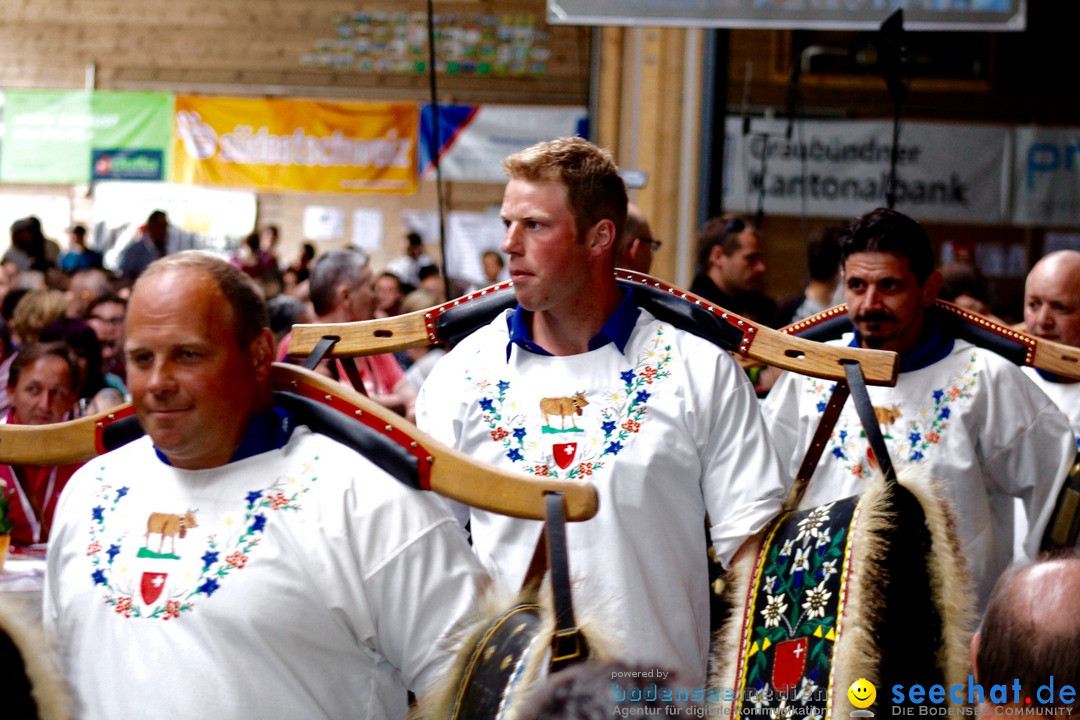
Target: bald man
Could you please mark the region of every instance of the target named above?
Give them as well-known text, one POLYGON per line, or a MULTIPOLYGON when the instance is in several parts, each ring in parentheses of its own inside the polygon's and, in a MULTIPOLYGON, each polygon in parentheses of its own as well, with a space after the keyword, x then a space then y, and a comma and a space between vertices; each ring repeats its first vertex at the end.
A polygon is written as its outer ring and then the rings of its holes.
POLYGON ((1080 608, 1075 599, 1080 595, 1080 557, 1073 554, 1067 557, 1039 562, 1004 574, 996 584, 980 629, 971 640, 971 654, 976 683, 981 687, 981 693, 968 701, 979 703, 985 715, 1034 714, 1073 718, 1080 717, 1077 695, 1080 690, 1080 608))
POLYGON ((649 223, 641 209, 632 203, 628 203, 626 223, 618 244, 616 262, 616 267, 623 268, 646 274, 650 272, 653 255, 661 246, 661 241, 653 239, 649 223))
MULTIPOLYGON (((1064 250, 1051 253, 1041 258, 1028 275, 1025 288, 1024 319, 1028 332, 1040 338, 1080 347, 1080 251, 1064 250)), ((1074 431, 1080 439, 1080 380, 1029 368, 1023 369, 1068 417, 1074 431)))

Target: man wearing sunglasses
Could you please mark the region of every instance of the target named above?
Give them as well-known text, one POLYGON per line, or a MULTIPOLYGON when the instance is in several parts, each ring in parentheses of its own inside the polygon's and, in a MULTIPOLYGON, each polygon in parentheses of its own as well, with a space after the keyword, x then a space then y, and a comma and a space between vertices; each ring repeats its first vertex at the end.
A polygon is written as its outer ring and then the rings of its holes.
POLYGON ((775 326, 777 310, 776 302, 762 292, 766 267, 763 257, 761 240, 757 228, 741 218, 729 214, 709 219, 698 232, 698 272, 691 286, 692 292, 732 312, 768 326, 775 326))
POLYGON ((632 203, 628 203, 626 222, 619 241, 616 259, 616 267, 635 271, 646 274, 650 272, 654 253, 660 249, 662 242, 653 238, 649 223, 641 209, 632 203))

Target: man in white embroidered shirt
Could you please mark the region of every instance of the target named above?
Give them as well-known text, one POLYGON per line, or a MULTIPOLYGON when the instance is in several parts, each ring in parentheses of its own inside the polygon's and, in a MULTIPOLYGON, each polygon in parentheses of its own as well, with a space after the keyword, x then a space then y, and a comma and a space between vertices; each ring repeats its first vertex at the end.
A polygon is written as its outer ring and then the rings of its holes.
MULTIPOLYGON (((856 220, 841 239, 841 263, 847 306, 856 332, 838 341, 853 346, 896 351, 900 356, 899 378, 895 387, 868 387, 893 462, 899 467, 913 463, 938 482, 956 512, 957 531, 982 609, 996 579, 1013 560, 1014 498, 1021 500, 1029 531, 1019 541, 1024 556, 1035 557, 1049 517, 1076 450, 1064 415, 1011 362, 996 354, 949 335, 933 308, 942 277, 934 268, 933 250, 925 230, 913 218, 881 207, 856 220)), ((833 384, 788 373, 779 379, 761 407, 777 447, 793 473, 811 440, 833 384)), ((802 504, 811 507, 860 493, 875 466, 851 402, 840 415, 802 504)))
POLYGON ((47 568, 44 618, 86 718, 405 718, 408 687, 419 695, 430 688, 449 663, 447 636, 471 612, 482 572, 453 517, 437 499, 405 487, 357 452, 302 425, 301 419, 274 405, 269 378, 274 349, 265 303, 250 279, 227 263, 195 253, 181 253, 153 263, 135 284, 128 313, 125 345, 129 382, 137 415, 148 436, 92 461, 72 479, 60 501, 47 568))
MULTIPOLYGON (((614 278, 614 251, 626 217, 626 189, 608 153, 577 137, 535 145, 505 160, 508 177, 501 212, 507 232, 502 246, 519 305, 471 335, 438 363, 421 391, 417 421, 440 439, 481 460, 525 472, 593 483, 601 496, 598 516, 567 528, 575 601, 582 617, 602 617, 615 651, 626 660, 673 668, 690 687, 704 682, 708 649, 708 570, 702 531, 706 511, 710 514, 712 543, 725 566, 747 538, 777 514, 787 487, 746 377, 727 353, 638 309, 632 293, 622 293, 614 278)), ((474 547, 499 584, 520 587, 540 534, 540 523, 496 517, 475 509, 470 513, 474 547)))

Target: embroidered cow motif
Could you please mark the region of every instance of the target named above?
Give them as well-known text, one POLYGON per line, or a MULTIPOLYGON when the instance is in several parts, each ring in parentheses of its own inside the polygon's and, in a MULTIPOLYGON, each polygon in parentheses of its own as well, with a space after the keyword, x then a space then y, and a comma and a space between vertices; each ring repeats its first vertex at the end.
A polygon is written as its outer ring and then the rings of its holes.
POLYGON ((894 405, 887 407, 883 407, 873 406, 875 416, 879 425, 887 427, 891 426, 895 421, 903 416, 898 406, 894 405))
POLYGON ((565 419, 569 416, 575 429, 577 426, 573 415, 583 416, 582 408, 589 405, 583 392, 579 392, 570 397, 542 398, 539 403, 540 411, 543 416, 544 425, 551 426, 549 416, 561 417, 561 428, 565 430, 565 419))
POLYGON ((184 539, 188 529, 198 527, 195 516, 198 510, 189 510, 181 515, 155 512, 151 513, 147 521, 147 528, 144 541, 144 547, 148 549, 149 535, 158 533, 160 537, 158 553, 162 552, 164 541, 167 536, 171 542, 171 553, 175 555, 175 544, 176 536, 179 535, 180 539, 184 539))

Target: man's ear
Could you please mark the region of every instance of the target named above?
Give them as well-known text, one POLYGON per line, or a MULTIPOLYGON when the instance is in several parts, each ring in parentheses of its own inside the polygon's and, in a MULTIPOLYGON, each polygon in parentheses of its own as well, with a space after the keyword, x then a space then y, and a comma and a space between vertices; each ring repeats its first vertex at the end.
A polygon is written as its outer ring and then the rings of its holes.
POLYGON ((722 245, 716 244, 710 248, 708 259, 710 266, 719 264, 726 254, 722 245))
POLYGON ((274 335, 270 329, 264 328, 252 342, 250 350, 254 375, 258 381, 262 381, 269 377, 271 368, 276 352, 274 335))
POLYGON ((586 244, 595 255, 599 255, 605 253, 610 254, 614 253, 616 241, 615 224, 610 219, 604 218, 597 222, 588 232, 585 239, 586 244))
POLYGON ((943 274, 935 269, 929 276, 923 286, 923 292, 922 303, 923 307, 930 307, 937 299, 943 283, 943 274))

